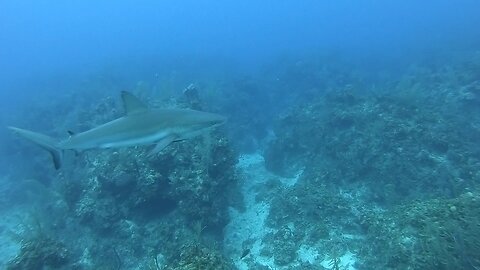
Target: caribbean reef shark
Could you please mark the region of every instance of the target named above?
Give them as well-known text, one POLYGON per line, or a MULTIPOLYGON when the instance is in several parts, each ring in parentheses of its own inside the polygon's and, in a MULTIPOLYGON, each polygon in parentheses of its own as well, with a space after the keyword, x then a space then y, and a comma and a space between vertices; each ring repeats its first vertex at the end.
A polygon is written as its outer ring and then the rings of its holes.
POLYGON ((202 134, 211 129, 224 123, 227 119, 221 115, 193 110, 185 109, 150 109, 139 99, 128 92, 124 91, 120 93, 123 101, 125 112, 124 116, 81 133, 75 134, 69 131, 70 137, 62 141, 58 141, 48 136, 27 130, 14 127, 7 127, 19 135, 31 141, 49 152, 52 156, 56 170, 61 167, 63 152, 66 150, 72 150, 76 152, 92 149, 99 149, 114 148, 145 145, 156 145, 151 152, 152 155, 157 153, 173 142, 181 141, 202 134))

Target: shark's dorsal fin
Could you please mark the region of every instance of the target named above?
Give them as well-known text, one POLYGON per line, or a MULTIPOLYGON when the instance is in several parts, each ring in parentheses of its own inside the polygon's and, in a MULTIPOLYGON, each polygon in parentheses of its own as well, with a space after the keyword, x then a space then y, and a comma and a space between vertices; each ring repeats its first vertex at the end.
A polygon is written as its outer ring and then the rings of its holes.
POLYGON ((121 91, 121 96, 123 101, 125 112, 128 115, 148 110, 148 108, 145 103, 144 103, 136 97, 130 93, 126 91, 121 91))

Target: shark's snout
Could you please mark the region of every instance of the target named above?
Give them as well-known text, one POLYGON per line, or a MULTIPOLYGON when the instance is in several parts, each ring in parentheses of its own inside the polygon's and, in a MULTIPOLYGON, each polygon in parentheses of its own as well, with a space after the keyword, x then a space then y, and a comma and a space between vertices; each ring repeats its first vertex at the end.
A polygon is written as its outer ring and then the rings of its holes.
POLYGON ((197 122, 195 124, 203 125, 203 126, 207 127, 216 126, 224 124, 227 120, 228 119, 224 116, 219 114, 206 112, 194 111, 190 111, 193 112, 192 117, 195 121, 191 121, 193 122, 197 122))
POLYGON ((209 116, 207 122, 212 126, 217 126, 222 125, 227 121, 227 117, 217 114, 209 114, 209 116))
POLYGON ((214 120, 215 125, 221 125, 227 122, 227 117, 219 115, 218 115, 217 119, 214 120))

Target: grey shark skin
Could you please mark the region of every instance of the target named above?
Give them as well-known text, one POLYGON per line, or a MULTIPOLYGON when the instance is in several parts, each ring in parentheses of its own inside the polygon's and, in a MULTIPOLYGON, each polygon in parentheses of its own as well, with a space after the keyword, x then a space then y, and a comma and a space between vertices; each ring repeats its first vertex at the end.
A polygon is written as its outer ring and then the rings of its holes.
POLYGON ((112 121, 78 134, 73 134, 68 138, 62 141, 58 141, 45 135, 30 131, 14 127, 7 127, 28 140, 29 140, 51 153, 54 163, 56 169, 60 169, 63 152, 65 150, 81 151, 91 149, 97 149, 114 148, 144 145, 156 145, 151 154, 157 153, 173 142, 185 140, 201 134, 211 129, 224 123, 226 118, 217 114, 185 109, 148 109, 146 105, 130 93, 124 91, 121 93, 126 115, 112 121))

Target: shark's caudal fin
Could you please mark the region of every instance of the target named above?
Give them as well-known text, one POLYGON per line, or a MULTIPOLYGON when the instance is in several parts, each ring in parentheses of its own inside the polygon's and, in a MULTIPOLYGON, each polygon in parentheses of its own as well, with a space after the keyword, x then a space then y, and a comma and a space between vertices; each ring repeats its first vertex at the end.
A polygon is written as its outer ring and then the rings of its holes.
POLYGON ((22 137, 27 139, 48 151, 51 155, 54 163, 55 169, 59 169, 61 167, 63 152, 57 148, 57 142, 52 138, 48 136, 38 133, 18 128, 14 127, 7 127, 11 130, 22 137))

